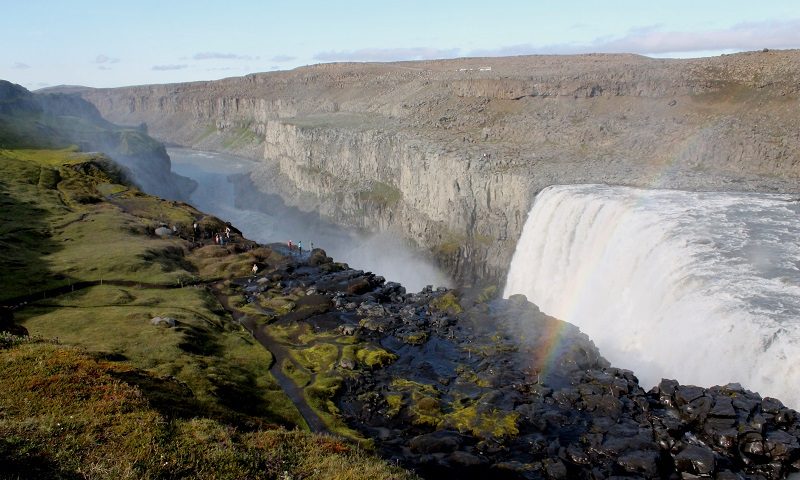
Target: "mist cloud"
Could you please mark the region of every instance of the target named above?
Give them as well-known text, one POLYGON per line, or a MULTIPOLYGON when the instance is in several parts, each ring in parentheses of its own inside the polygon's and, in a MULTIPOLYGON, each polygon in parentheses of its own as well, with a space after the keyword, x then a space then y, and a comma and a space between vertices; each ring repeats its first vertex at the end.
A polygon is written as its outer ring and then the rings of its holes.
POLYGON ((164 71, 179 70, 188 68, 188 65, 183 64, 177 65, 179 64, 170 64, 166 65, 156 65, 151 68, 152 70, 157 71, 164 71))
POLYGON ((201 52, 194 55, 191 59, 198 60, 210 60, 215 59, 238 60, 254 60, 260 58, 246 55, 240 55, 232 53, 214 52, 201 52))
POLYGON ((17 69, 27 69, 31 68, 30 65, 20 62, 15 62, 12 67, 12 68, 17 69))
POLYGON ((424 47, 414 47, 410 48, 396 48, 380 49, 374 48, 349 51, 330 51, 317 53, 313 58, 322 61, 373 61, 377 62, 403 60, 428 60, 454 57, 459 56, 460 49, 443 49, 424 47))

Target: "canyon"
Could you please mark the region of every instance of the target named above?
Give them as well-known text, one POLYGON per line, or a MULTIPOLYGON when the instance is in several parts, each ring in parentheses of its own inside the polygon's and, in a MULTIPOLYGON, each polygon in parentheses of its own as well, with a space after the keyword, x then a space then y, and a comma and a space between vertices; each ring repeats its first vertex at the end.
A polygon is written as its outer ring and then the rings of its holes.
POLYGON ((695 190, 797 193, 800 174, 800 117, 797 109, 800 92, 800 50, 752 52, 697 59, 655 59, 634 55, 533 56, 388 63, 332 63, 213 81, 106 89, 70 88, 94 105, 105 118, 118 124, 145 125, 150 135, 169 144, 239 155, 260 161, 249 180, 264 192, 280 194, 287 204, 360 229, 399 233, 428 252, 460 283, 502 283, 535 194, 552 184, 596 183, 695 190))

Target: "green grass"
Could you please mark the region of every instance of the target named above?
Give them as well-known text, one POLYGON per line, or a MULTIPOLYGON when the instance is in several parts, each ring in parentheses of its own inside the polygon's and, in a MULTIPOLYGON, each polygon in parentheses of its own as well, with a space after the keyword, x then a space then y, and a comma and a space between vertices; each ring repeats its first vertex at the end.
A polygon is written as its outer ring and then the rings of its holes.
POLYGON ((292 360, 285 358, 281 365, 282 372, 296 384, 300 388, 304 388, 311 382, 312 378, 311 374, 303 367, 298 367, 292 360))
POLYGON ((304 395, 306 400, 325 424, 326 428, 331 432, 344 438, 349 439, 370 448, 373 446, 372 441, 364 438, 361 434, 350 428, 346 424, 339 415, 339 410, 334 401, 334 397, 342 385, 342 376, 336 373, 330 372, 318 374, 314 381, 304 389, 304 395))
POLYGON ((205 128, 200 134, 193 142, 195 144, 201 142, 213 134, 218 132, 216 125, 212 124, 208 124, 205 128))
MULTIPOLYGON (((79 154, 70 149, 56 151, 38 150, 0 150, 0 245, 7 253, 0 262, 0 300, 31 294, 80 281, 112 280, 172 284, 188 281, 195 276, 191 266, 183 260, 183 244, 177 239, 157 239, 147 232, 156 226, 155 214, 149 216, 130 213, 104 200, 104 195, 98 188, 128 191, 128 187, 118 184, 118 172, 107 159, 95 155, 79 154)), ((151 209, 160 211, 181 210, 168 202, 136 193, 151 209)), ((181 218, 188 222, 194 212, 184 210, 181 218)))
POLYGON ((447 293, 434 299, 430 302, 430 306, 435 310, 455 315, 463 312, 463 308, 460 304, 458 299, 452 291, 448 291, 447 293))
MULTIPOLYGON (((368 369, 381 368, 389 365, 397 359, 396 355, 376 346, 350 345, 345 345, 342 351, 342 358, 351 360, 368 369)), ((346 337, 345 338, 351 339, 354 337, 346 337)))
MULTIPOLYGON (((225 138, 222 143, 223 147, 227 149, 234 149, 253 144, 258 144, 263 142, 263 138, 253 131, 251 129, 249 124, 236 126, 232 129, 221 131, 225 134, 225 138)), ((203 134, 206 136, 209 134, 203 134)))
POLYGON ((387 207, 395 204, 402 199, 402 193, 395 187, 382 182, 374 181, 371 184, 369 189, 363 191, 358 194, 359 200, 362 202, 374 204, 383 207, 387 207))
POLYGON ((470 243, 465 235, 448 230, 446 227, 442 226, 441 231, 442 231, 440 240, 435 244, 432 249, 435 255, 443 257, 451 257, 458 254, 466 244, 470 243))
POLYGON ((468 406, 454 411, 448 414, 444 417, 443 424, 450 428, 454 428, 462 432, 469 432, 476 436, 484 438, 515 436, 519 433, 517 424, 519 415, 517 412, 508 413, 490 409, 479 412, 477 405, 473 404, 468 406))
POLYGON ((292 355, 303 367, 312 372, 316 373, 329 371, 333 369, 338 357, 338 348, 334 345, 326 343, 317 343, 307 348, 301 349, 296 349, 292 350, 292 355))
POLYGON ((3 417, 0 423, 0 456, 3 460, 3 473, 9 478, 59 478, 138 479, 172 478, 223 479, 254 478, 302 478, 335 479, 414 478, 407 473, 334 438, 268 427, 253 419, 235 426, 221 418, 171 408, 171 404, 192 404, 192 393, 173 380, 161 380, 123 363, 98 360, 76 349, 40 342, 24 342, 20 345, 0 350, 0 383, 8 388, 0 389, 0 402, 3 406, 3 417))
POLYGON ((16 319, 33 334, 48 338, 57 338, 64 344, 79 346, 110 357, 125 359, 138 368, 145 369, 156 375, 175 377, 190 387, 199 400, 209 405, 221 404, 232 410, 258 415, 284 425, 299 424, 299 414, 268 372, 273 357, 245 333, 236 329, 216 312, 216 301, 203 289, 191 287, 166 291, 157 289, 122 288, 111 286, 98 286, 34 305, 19 312, 16 319), (152 326, 149 320, 156 316, 174 317, 180 323, 174 328, 152 326))
MULTIPOLYGON (((205 406, 258 415, 279 424, 294 425, 301 423, 300 416, 268 372, 272 356, 232 324, 217 301, 203 288, 146 288, 150 285, 176 286, 199 278, 202 255, 188 255, 185 241, 179 238, 161 239, 149 233, 159 220, 188 223, 200 213, 188 206, 151 197, 118 183, 118 171, 102 157, 77 153, 73 150, 0 150, 0 193, 4 208, 0 209, 0 244, 9 252, 0 259, 0 300, 35 293, 39 301, 17 311, 16 317, 32 334, 44 336, 127 361, 160 376, 172 376, 187 384, 205 406), (46 290, 83 281, 102 281, 107 283, 51 298, 46 290), (174 329, 151 326, 153 316, 171 316, 180 322, 174 329), (105 198, 109 191, 115 192, 114 204, 105 198), (130 282, 130 287, 113 286, 113 282, 130 282)), ((212 259, 219 276, 238 273, 252 265, 255 255, 232 255, 225 249, 212 259), (228 270, 219 271, 223 263, 228 270)))

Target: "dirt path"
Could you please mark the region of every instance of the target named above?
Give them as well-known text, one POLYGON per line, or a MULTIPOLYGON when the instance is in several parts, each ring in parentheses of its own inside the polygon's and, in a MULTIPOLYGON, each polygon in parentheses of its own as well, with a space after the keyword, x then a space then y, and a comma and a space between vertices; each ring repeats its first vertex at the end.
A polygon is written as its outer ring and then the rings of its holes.
POLYGON ((273 338, 252 318, 230 305, 228 297, 221 292, 217 285, 212 285, 211 290, 222 306, 232 315, 234 319, 247 329, 259 343, 273 355, 274 361, 270 367, 270 371, 287 396, 294 404, 312 432, 330 433, 322 420, 307 402, 302 389, 295 384, 293 380, 286 376, 283 372, 281 366, 285 360, 292 361, 287 349, 273 338))

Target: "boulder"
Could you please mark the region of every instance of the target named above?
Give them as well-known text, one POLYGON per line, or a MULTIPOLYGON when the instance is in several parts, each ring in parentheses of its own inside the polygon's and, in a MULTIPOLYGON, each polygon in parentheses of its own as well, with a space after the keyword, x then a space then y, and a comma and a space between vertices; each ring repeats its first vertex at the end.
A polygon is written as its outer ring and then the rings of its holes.
POLYGON ((151 319, 151 324, 155 326, 163 326, 169 328, 175 327, 177 323, 177 320, 171 317, 164 317, 158 316, 151 319))
POLYGON ((624 469, 630 473, 647 475, 649 478, 658 474, 658 460, 659 456, 658 452, 651 450, 626 452, 617 459, 617 463, 624 469))
POLYGON ((318 248, 314 248, 311 252, 308 259, 308 264, 312 266, 318 266, 320 265, 329 264, 333 262, 332 258, 327 256, 326 252, 322 249, 318 248))
POLYGON ((715 469, 715 456, 713 451, 707 447, 696 445, 689 445, 675 456, 675 466, 678 471, 702 475, 709 475, 713 473, 715 469))
POLYGON ((350 336, 354 335, 358 327, 357 325, 347 324, 341 324, 343 325, 339 325, 338 330, 342 335, 350 336))
POLYGON ((162 237, 169 237, 173 235, 173 231, 166 227, 162 226, 155 229, 155 234, 162 237))
POLYGON ((459 432, 444 430, 434 432, 417 436, 411 439, 409 443, 412 452, 419 453, 451 453, 458 449, 462 444, 462 438, 459 432))

